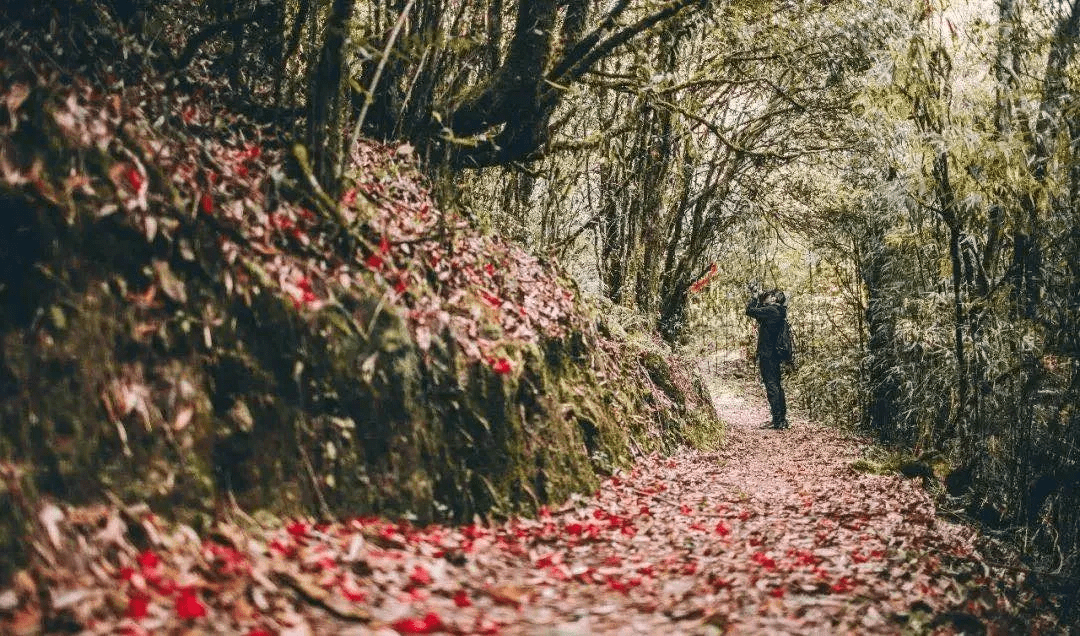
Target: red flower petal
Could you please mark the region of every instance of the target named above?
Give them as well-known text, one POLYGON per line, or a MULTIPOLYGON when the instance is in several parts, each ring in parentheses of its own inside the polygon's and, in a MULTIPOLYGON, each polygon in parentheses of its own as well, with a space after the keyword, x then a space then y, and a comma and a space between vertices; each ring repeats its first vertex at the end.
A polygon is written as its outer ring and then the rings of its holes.
POLYGON ((716 533, 722 536, 726 536, 726 535, 730 534, 730 530, 722 521, 718 522, 715 528, 716 533))
POLYGON ((200 199, 199 206, 202 212, 208 214, 213 213, 213 200, 212 196, 208 193, 203 193, 200 199))
POLYGON ((426 615, 422 618, 409 618, 398 620, 391 625, 395 630, 402 634, 430 634, 439 631, 443 628, 443 623, 440 617, 433 612, 426 615))
POLYGON ((131 166, 126 173, 127 180, 132 189, 136 192, 140 191, 141 188, 145 181, 142 175, 135 166, 131 166))
POLYGON ((428 585, 432 583, 433 579, 427 569, 420 565, 416 565, 409 577, 411 583, 418 585, 428 585))
POLYGON ((764 553, 759 551, 752 555, 752 560, 768 570, 776 569, 776 563, 774 559, 765 555, 764 553))
POLYGON ((854 585, 853 581, 848 577, 843 577, 831 586, 831 591, 834 593, 843 593, 851 591, 853 589, 854 585))
POLYGON ((383 264, 383 259, 379 255, 375 254, 371 254, 365 259, 365 263, 369 269, 378 270, 382 268, 383 264))
POLYGON ((390 249, 390 244, 387 238, 383 236, 380 241, 379 246, 379 252, 384 255, 389 253, 390 249))
POLYGON ((472 605, 472 603, 467 594, 465 590, 460 590, 455 593, 453 598, 454 602, 457 607, 468 607, 472 605))
POLYGON ((160 559, 152 550, 145 550, 139 554, 136 559, 137 562, 143 570, 150 570, 155 568, 160 563, 160 559))
POLYGON ((177 588, 175 581, 171 579, 160 578, 151 580, 151 583, 158 592, 163 595, 168 596, 174 593, 177 588))
POLYGON ((366 602, 367 598, 366 592, 355 583, 356 582, 349 577, 340 587, 342 595, 350 601, 359 603, 366 602))
POLYGON ((308 525, 301 521, 295 521, 286 526, 287 532, 295 538, 302 538, 308 535, 308 525))
POLYGON ((147 617, 150 600, 149 596, 143 593, 135 593, 130 597, 126 612, 126 616, 133 619, 138 620, 147 617))
POLYGON ((206 608, 199 599, 194 589, 188 587, 181 590, 175 602, 175 609, 178 616, 183 619, 190 620, 202 617, 206 615, 206 608))
POLYGON ((503 375, 510 373, 512 371, 512 367, 509 361, 505 358, 499 358, 497 359, 493 358, 489 359, 489 364, 494 372, 498 374, 503 375))

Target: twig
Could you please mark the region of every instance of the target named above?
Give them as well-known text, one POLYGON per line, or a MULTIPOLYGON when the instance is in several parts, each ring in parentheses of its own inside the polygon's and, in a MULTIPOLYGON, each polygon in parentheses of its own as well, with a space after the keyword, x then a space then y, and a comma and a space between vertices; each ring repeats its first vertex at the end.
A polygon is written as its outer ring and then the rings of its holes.
POLYGON ((304 600, 325 610, 334 616, 341 619, 356 622, 369 623, 372 619, 372 615, 362 608, 354 604, 335 603, 334 598, 324 589, 303 580, 294 572, 278 567, 271 571, 271 577, 281 584, 292 589, 304 600))
MULTIPOLYGON (((406 17, 410 12, 416 0, 410 0, 400 14, 392 32, 384 48, 383 53, 369 87, 365 95, 365 99, 352 134, 347 152, 351 152, 358 142, 370 105, 373 101, 373 96, 379 82, 392 48, 397 39, 404 24, 406 17)), ((346 161, 342 160, 339 165, 337 176, 339 180, 343 177, 346 161)))
POLYGON ((322 492, 318 477, 310 460, 308 453, 302 444, 298 444, 298 446, 304 466, 310 480, 320 509, 320 513, 324 518, 328 518, 332 517, 329 507, 322 492))

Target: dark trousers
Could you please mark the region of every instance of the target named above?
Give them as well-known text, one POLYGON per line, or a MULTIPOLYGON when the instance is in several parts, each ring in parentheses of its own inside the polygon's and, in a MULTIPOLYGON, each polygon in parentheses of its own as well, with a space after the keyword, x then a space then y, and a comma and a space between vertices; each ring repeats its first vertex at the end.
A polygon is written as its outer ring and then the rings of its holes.
POLYGON ((785 397, 781 381, 781 363, 773 356, 759 355, 759 367, 770 408, 772 424, 776 424, 786 421, 786 406, 785 397))

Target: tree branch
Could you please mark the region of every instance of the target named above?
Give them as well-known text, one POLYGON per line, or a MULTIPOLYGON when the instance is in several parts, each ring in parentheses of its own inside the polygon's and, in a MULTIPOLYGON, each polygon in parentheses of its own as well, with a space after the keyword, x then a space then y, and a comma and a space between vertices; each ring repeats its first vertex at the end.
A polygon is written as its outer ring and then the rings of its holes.
POLYGON ((200 48, 212 39, 226 31, 258 21, 262 17, 268 12, 270 5, 261 5, 253 11, 242 16, 205 26, 189 39, 180 56, 176 58, 175 65, 177 69, 186 68, 194 58, 200 48))
POLYGON ((581 55, 580 59, 571 63, 566 70, 558 74, 553 72, 549 78, 553 83, 564 84, 578 80, 597 62, 610 54, 617 48, 625 44, 638 35, 658 24, 676 15, 689 6, 696 4, 704 6, 709 0, 676 0, 665 7, 614 34, 581 55))

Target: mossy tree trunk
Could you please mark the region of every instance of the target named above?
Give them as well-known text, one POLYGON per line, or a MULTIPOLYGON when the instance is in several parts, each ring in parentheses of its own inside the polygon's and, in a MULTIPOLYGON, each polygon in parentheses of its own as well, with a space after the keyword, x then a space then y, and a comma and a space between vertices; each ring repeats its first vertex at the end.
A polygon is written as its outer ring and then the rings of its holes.
POLYGON ((337 177, 343 157, 345 136, 342 103, 347 85, 345 74, 346 48, 348 28, 355 8, 355 0, 334 0, 327 24, 325 40, 320 52, 316 66, 311 78, 307 132, 307 143, 311 153, 313 172, 325 191, 333 198, 340 194, 340 184, 337 177))

